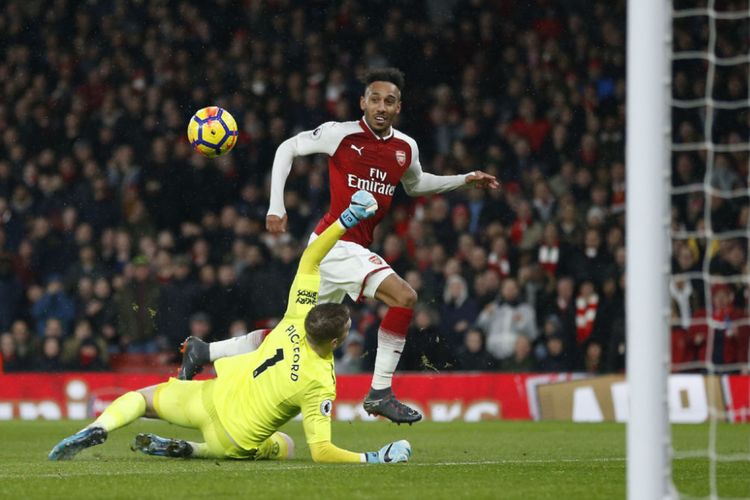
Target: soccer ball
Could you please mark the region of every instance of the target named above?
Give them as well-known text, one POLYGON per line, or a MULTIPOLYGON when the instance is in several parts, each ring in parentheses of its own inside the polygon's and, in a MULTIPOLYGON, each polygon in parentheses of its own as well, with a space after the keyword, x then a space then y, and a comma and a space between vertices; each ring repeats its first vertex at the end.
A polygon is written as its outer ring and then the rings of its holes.
POLYGON ((210 106, 201 109, 190 119, 187 132, 188 139, 192 147, 199 153, 210 158, 222 155, 230 151, 236 145, 238 134, 238 128, 235 120, 229 112, 217 106, 210 106))

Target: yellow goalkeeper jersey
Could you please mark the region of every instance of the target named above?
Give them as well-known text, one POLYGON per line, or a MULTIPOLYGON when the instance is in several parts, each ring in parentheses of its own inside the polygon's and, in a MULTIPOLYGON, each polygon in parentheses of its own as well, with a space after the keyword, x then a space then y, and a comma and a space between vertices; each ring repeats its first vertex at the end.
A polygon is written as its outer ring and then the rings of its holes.
POLYGON ((336 393, 333 355, 322 358, 308 345, 304 324, 307 313, 317 303, 320 275, 298 273, 290 290, 288 308, 282 320, 254 352, 218 360, 214 364, 218 375, 214 390, 214 403, 220 421, 236 444, 247 450, 258 446, 282 425, 301 412, 306 439, 309 444, 331 440, 330 416, 336 393))

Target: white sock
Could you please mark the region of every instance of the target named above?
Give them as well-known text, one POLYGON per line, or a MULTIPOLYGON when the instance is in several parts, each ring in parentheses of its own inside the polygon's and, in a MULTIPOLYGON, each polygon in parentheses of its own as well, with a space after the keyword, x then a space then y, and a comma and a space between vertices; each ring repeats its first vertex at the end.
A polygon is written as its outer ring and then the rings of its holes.
POLYGON ((378 344, 373 377, 371 385, 373 389, 385 389, 391 387, 393 375, 399 361, 407 338, 395 335, 381 329, 378 332, 378 344))
POLYGON ((191 457, 196 458, 212 458, 212 455, 207 444, 203 442, 195 442, 187 441, 191 446, 193 450, 191 457))
POLYGON ((262 333, 266 330, 256 330, 241 336, 235 337, 226 340, 213 342, 209 344, 209 356, 211 362, 223 358, 251 352, 255 351, 261 344, 265 337, 262 333))

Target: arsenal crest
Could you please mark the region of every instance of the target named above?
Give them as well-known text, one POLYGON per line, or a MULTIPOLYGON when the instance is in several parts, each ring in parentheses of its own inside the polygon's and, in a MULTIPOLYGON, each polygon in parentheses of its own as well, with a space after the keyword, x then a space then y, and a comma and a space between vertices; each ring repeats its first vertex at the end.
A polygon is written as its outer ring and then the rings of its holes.
POLYGON ((396 159, 399 165, 403 167, 405 165, 406 161, 406 155, 405 151, 399 150, 398 149, 395 153, 396 159))
POLYGON ((371 255, 368 260, 372 263, 376 265, 380 265, 384 262, 376 255, 371 255))

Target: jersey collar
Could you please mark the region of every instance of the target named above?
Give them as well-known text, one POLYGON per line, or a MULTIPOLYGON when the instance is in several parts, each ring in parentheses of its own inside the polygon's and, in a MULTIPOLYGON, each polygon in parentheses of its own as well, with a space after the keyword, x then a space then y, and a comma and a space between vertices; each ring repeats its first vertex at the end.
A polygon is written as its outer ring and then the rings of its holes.
POLYGON ((369 132, 376 140, 385 141, 393 137, 394 133, 393 127, 391 126, 390 132, 386 137, 381 137, 374 132, 367 123, 363 116, 359 121, 360 125, 362 129, 369 132))

